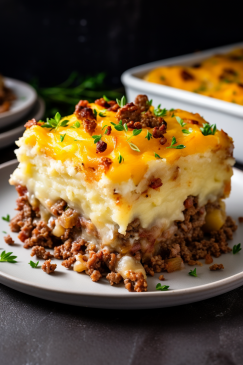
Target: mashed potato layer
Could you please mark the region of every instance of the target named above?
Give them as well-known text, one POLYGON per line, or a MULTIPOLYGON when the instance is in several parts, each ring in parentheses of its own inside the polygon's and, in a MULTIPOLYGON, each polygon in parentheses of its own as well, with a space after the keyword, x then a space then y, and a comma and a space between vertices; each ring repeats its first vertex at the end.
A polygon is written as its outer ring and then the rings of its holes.
POLYGON ((231 158, 225 159, 225 151, 209 152, 202 154, 195 154, 178 159, 174 164, 169 164, 164 160, 156 160, 150 162, 146 173, 137 186, 132 179, 126 182, 116 183, 111 180, 104 174, 100 180, 90 182, 84 179, 84 172, 77 172, 74 165, 69 160, 62 163, 51 158, 36 153, 36 149, 22 144, 17 151, 17 156, 20 163, 9 180, 11 184, 20 184, 27 187, 30 195, 37 199, 47 208, 60 198, 64 199, 70 207, 80 212, 86 219, 90 219, 103 234, 106 240, 112 240, 112 235, 116 228, 120 233, 125 234, 128 224, 136 218, 140 219, 143 228, 148 228, 156 224, 160 225, 164 231, 176 220, 183 220, 184 201, 189 195, 198 196, 200 206, 229 194, 230 188, 230 179, 232 175, 231 165, 235 161, 231 158), (156 189, 149 188, 150 180, 155 177, 161 179, 163 185, 156 189))

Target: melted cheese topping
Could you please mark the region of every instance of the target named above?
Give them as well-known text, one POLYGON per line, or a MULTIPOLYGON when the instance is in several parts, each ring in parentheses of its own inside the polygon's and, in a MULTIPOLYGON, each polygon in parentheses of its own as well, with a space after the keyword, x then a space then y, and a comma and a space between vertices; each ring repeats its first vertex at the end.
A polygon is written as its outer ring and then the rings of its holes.
POLYGON ((117 131, 111 123, 118 123, 114 112, 105 111, 105 117, 100 117, 99 113, 103 108, 95 104, 89 104, 90 107, 97 110, 97 126, 94 134, 98 135, 102 134, 102 140, 107 143, 107 148, 105 152, 101 153, 96 153, 96 145, 92 136, 85 131, 81 123, 80 128, 71 128, 77 120, 76 116, 72 115, 64 118, 69 120, 68 126, 52 130, 37 125, 26 130, 19 144, 31 147, 35 147, 35 153, 52 159, 62 163, 68 160, 75 168, 77 172, 84 172, 86 180, 90 182, 95 181, 99 181, 104 173, 104 169, 101 163, 101 157, 108 157, 112 160, 112 164, 105 176, 114 183, 121 183, 132 179, 135 185, 139 184, 148 169, 149 164, 156 160, 155 153, 159 155, 164 160, 159 160, 171 165, 181 157, 197 154, 202 154, 208 151, 227 150, 231 145, 233 140, 222 131, 216 131, 215 135, 204 136, 200 130, 205 121, 199 114, 194 114, 180 110, 168 111, 164 118, 167 123, 167 131, 165 135, 167 139, 167 143, 163 146, 159 143, 159 139, 146 139, 147 131, 152 132, 151 128, 143 128, 140 134, 132 137, 129 141, 136 145, 141 152, 137 152, 131 149, 127 140, 132 134, 132 130, 124 131, 117 131), (187 124, 183 127, 176 121, 176 115, 183 119, 192 119, 198 121, 199 125, 193 124, 187 124), (183 149, 166 148, 170 146, 173 137, 175 137, 177 142, 175 145, 183 144, 187 147, 183 149), (112 126, 112 131, 109 136, 104 133, 106 126, 112 126), (187 129, 192 132, 189 134, 184 134, 181 129, 187 129), (119 153, 125 160, 121 163, 118 162, 119 153), (66 134, 62 143, 60 136, 66 134))
POLYGON ((162 67, 152 70, 145 76, 145 80, 156 83, 189 91, 212 97, 226 101, 243 105, 243 49, 239 49, 230 53, 222 55, 216 55, 205 60, 195 67, 177 66, 162 67), (185 71, 191 75, 191 79, 188 75, 183 77, 183 73, 185 71))

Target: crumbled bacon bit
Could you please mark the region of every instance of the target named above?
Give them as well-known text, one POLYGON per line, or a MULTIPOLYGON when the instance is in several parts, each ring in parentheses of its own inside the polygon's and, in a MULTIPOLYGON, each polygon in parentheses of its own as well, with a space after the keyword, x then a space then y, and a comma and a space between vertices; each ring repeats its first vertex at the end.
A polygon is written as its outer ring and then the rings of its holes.
POLYGON ((89 133, 91 136, 92 134, 95 130, 97 125, 96 121, 94 120, 85 119, 83 122, 83 125, 85 132, 89 133))
POLYGON ((35 120, 37 119, 32 118, 34 119, 29 120, 24 126, 27 130, 28 129, 35 125, 41 125, 35 120))
POLYGON ((155 178, 153 179, 152 179, 149 185, 150 188, 155 189, 156 189, 162 186, 163 184, 160 178, 155 178))
POLYGON ((149 106, 149 101, 147 95, 137 95, 137 97, 135 99, 134 104, 138 106, 141 110, 141 112, 147 111, 148 110, 150 105, 149 106))
POLYGON ((88 107, 88 101, 86 100, 80 100, 79 102, 75 107, 75 111, 85 107, 88 107))
POLYGON ((96 147, 96 153, 100 153, 104 152, 107 148, 107 143, 101 140, 97 142, 96 147))
POLYGON ((164 136, 160 139, 159 143, 162 145, 164 145, 167 141, 167 140, 164 136))
POLYGON ((162 130, 161 132, 159 128, 160 127, 154 127, 152 131, 153 138, 157 139, 158 138, 164 137, 163 134, 162 130))
POLYGON ((48 274, 50 274, 54 272, 57 266, 56 264, 51 264, 51 259, 47 260, 42 264, 42 270, 48 274))
POLYGON ((240 223, 243 223, 243 217, 239 217, 238 219, 240 223))
POLYGON ((186 70, 182 70, 181 72, 181 76, 183 80, 187 81, 192 80, 194 80, 194 76, 191 74, 186 70))
POLYGON ((105 98, 102 98, 95 100, 95 104, 96 104, 106 109, 110 106, 109 105, 108 102, 103 99, 105 98))
POLYGON ((223 270, 224 268, 223 264, 215 264, 209 267, 210 271, 223 270))
POLYGON ((102 157, 100 160, 99 165, 100 166, 105 170, 106 173, 109 169, 111 164, 112 164, 112 160, 110 158, 106 157, 102 157))
POLYGON ((213 263, 213 259, 211 255, 210 254, 206 254, 205 259, 205 264, 209 264, 213 263))
POLYGON ((85 118, 91 120, 92 120, 96 119, 92 109, 90 108, 85 108, 87 107, 83 108, 78 112, 75 112, 75 114, 78 119, 82 119, 85 118))
POLYGON ((108 126, 106 130, 106 134, 105 132, 106 135, 110 135, 112 130, 111 126, 108 126))
POLYGON ((116 117, 118 121, 122 120, 123 122, 128 124, 131 121, 135 121, 133 122, 139 121, 139 118, 141 114, 141 112, 140 108, 132 103, 129 103, 127 104, 121 108, 120 108, 116 114, 116 117))
POLYGON ((111 100, 111 101, 108 102, 109 106, 107 109, 109 111, 117 112, 118 109, 120 109, 120 107, 116 102, 111 100))
POLYGON ((10 235, 8 233, 8 235, 4 237, 5 242, 9 245, 13 245, 14 243, 14 242, 10 235))
POLYGON ((188 124, 194 124, 198 125, 200 123, 198 121, 190 119, 183 119, 184 122, 188 124))

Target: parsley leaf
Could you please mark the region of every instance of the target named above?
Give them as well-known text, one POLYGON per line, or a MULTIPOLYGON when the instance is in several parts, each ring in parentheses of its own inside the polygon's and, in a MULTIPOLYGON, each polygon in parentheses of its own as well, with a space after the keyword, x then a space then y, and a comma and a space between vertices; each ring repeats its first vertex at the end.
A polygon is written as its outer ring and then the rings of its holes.
POLYGON ((59 127, 66 127, 68 124, 69 120, 63 120, 61 123, 61 116, 59 112, 57 112, 54 117, 55 118, 48 118, 47 117, 46 122, 44 122, 41 120, 39 121, 45 123, 43 124, 40 126, 43 128, 57 129, 59 127))
POLYGON ((216 124, 212 124, 211 126, 208 122, 208 124, 203 124, 203 128, 200 128, 201 131, 204 136, 210 135, 214 135, 217 129, 216 124))
POLYGON ((126 132, 128 131, 128 127, 126 123, 123 124, 125 125, 123 125, 126 132))
POLYGON ((164 285, 162 287, 161 283, 158 283, 156 286, 156 290, 161 291, 168 291, 169 287, 170 286, 164 285))
POLYGON ((191 134, 192 130, 188 129, 190 130, 184 129, 182 129, 182 132, 185 134, 191 134))
POLYGON ((39 263, 39 261, 36 263, 35 263, 32 261, 29 262, 29 263, 32 268, 37 268, 39 263))
POLYGON ((93 109, 93 112, 96 120, 97 117, 97 110, 95 109, 93 109))
POLYGON ((105 95, 103 95, 103 99, 107 102, 112 101, 105 96, 105 95))
POLYGON ((60 139, 62 143, 66 135, 66 133, 62 135, 60 135, 60 139))
POLYGON ((10 216, 8 213, 6 217, 2 217, 2 220, 9 222, 10 222, 10 216))
POLYGON ((102 128, 102 130, 106 127, 108 126, 106 125, 105 124, 102 128))
POLYGON ((234 254, 238 253, 241 249, 241 243, 238 244, 233 246, 233 254, 234 254))
POLYGON ((172 108, 168 111, 174 111, 176 109, 172 108))
POLYGON ((105 109, 103 110, 100 112, 99 111, 99 116, 102 117, 106 117, 105 112, 108 110, 105 109))
POLYGON ((149 140, 148 141, 153 138, 151 133, 147 130, 147 135, 144 137, 149 140))
POLYGON ((171 116, 172 118, 175 117, 174 112, 171 116))
POLYGON ((75 129, 80 127, 80 122, 76 121, 74 125, 72 126, 69 127, 75 129))
POLYGON ((188 273, 190 276, 197 277, 196 268, 194 270, 190 270, 190 272, 188 273))
POLYGON ((155 157, 158 159, 162 159, 162 157, 161 157, 156 153, 155 152, 155 157))
POLYGON ((124 129, 124 127, 122 123, 122 120, 120 120, 118 124, 116 124, 112 122, 111 123, 117 131, 123 131, 124 129))
POLYGON ((177 143, 177 142, 175 137, 173 135, 172 141, 170 146, 166 147, 167 148, 182 149, 186 148, 186 146, 182 145, 173 146, 177 143))
POLYGON ((95 144, 101 140, 102 135, 101 134, 99 135, 94 135, 91 137, 95 140, 94 141, 95 144))
POLYGON ((0 262, 5 262, 14 263, 18 262, 14 260, 18 257, 16 256, 11 256, 13 252, 5 253, 7 252, 3 251, 0 256, 0 262))
POLYGON ((126 99, 126 97, 124 96, 120 99, 122 100, 116 99, 117 104, 121 107, 125 106, 127 102, 126 99))
POLYGON ((2 233, 7 234, 7 232, 6 231, 2 231, 2 233))
POLYGON ((152 106, 152 104, 153 100, 151 99, 152 100, 147 100, 146 103, 147 105, 152 106))
POLYGON ((179 116, 177 116, 175 117, 177 121, 181 126, 182 127, 183 127, 187 124, 183 122, 183 118, 182 120, 179 116))
POLYGON ((140 152, 139 148, 134 144, 130 142, 128 142, 131 149, 137 152, 140 152))
POLYGON ((162 109, 161 108, 160 109, 161 105, 160 103, 156 109, 154 109, 154 112, 155 116, 162 117, 166 115, 167 111, 167 110, 166 108, 162 109))
POLYGON ((125 161, 124 160, 124 159, 120 153, 119 151, 119 155, 118 158, 119 164, 125 161))
POLYGON ((131 136, 126 140, 128 141, 133 137, 139 135, 142 131, 142 129, 134 129, 131 136))

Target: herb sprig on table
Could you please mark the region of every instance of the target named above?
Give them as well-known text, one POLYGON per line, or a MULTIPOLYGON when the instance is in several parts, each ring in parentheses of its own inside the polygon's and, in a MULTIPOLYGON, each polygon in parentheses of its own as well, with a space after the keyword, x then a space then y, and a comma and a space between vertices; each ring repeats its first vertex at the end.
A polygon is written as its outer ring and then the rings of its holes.
POLYGON ((37 268, 38 267, 39 261, 36 263, 35 263, 32 261, 30 261, 29 264, 32 268, 37 268))
POLYGON ((242 248, 241 247, 241 243, 238 244, 233 246, 233 251, 232 249, 233 253, 234 254, 235 254, 239 252, 242 248))
POLYGON ((120 99, 124 93, 124 89, 122 88, 112 89, 106 80, 106 74, 103 72, 92 76, 88 75, 81 75, 77 72, 73 72, 66 81, 58 85, 49 87, 44 87, 40 86, 38 80, 36 79, 32 81, 32 85, 36 90, 39 96, 40 96, 44 99, 46 106, 45 118, 58 112, 62 115, 71 115, 74 111, 74 106, 81 100, 88 100, 89 102, 93 102, 101 97, 101 95, 105 95, 106 101, 120 99))
POLYGON ((158 283, 156 286, 156 290, 161 291, 168 291, 169 287, 170 286, 164 285, 162 287, 161 283, 158 283))
POLYGON ((188 273, 190 276, 197 277, 196 268, 194 270, 190 270, 190 272, 188 273))
POLYGON ((0 262, 5 262, 14 263, 18 262, 14 260, 18 257, 16 256, 12 256, 12 253, 14 252, 5 253, 7 252, 3 251, 2 252, 0 256, 0 262))
POLYGON ((2 217, 2 220, 9 222, 10 222, 10 216, 8 213, 6 217, 2 217))

